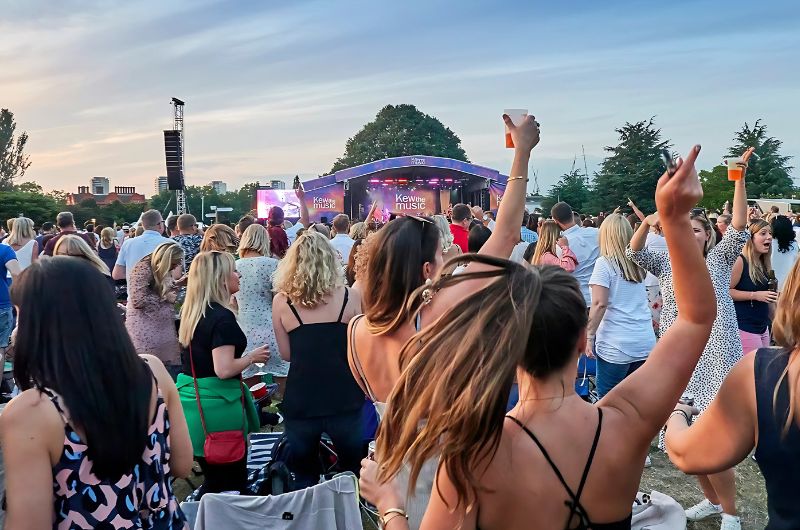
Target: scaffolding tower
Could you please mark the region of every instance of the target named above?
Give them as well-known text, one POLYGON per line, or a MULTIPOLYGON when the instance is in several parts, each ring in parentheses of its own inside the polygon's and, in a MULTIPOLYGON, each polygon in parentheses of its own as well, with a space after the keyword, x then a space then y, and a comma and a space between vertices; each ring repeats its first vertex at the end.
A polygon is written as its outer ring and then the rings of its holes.
POLYGON ((176 190, 176 205, 177 215, 188 213, 187 206, 185 188, 185 147, 184 124, 184 101, 173 97, 170 103, 174 106, 173 119, 173 130, 179 131, 180 135, 180 142, 182 154, 181 159, 181 168, 182 184, 181 189, 176 190))

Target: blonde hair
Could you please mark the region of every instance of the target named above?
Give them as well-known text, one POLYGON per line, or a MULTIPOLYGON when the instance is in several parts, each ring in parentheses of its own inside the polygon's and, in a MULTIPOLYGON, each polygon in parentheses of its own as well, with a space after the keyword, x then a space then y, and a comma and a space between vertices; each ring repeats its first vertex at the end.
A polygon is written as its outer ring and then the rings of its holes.
POLYGON ((135 233, 135 237, 139 237, 140 236, 144 233, 145 229, 143 225, 141 224, 136 228, 135 233))
POLYGON ((550 219, 544 222, 539 229, 539 236, 534 253, 531 259, 531 263, 538 266, 542 255, 548 252, 555 255, 557 242, 560 236, 560 228, 554 220, 550 219))
POLYGON ((646 274, 644 270, 626 257, 625 251, 633 235, 633 231, 629 222, 620 214, 612 214, 606 217, 599 230, 599 242, 601 255, 613 262, 626 281, 640 283, 644 280, 646 274))
POLYGON ((342 268, 334 249, 324 235, 309 229, 299 237, 289 248, 285 256, 279 263, 274 279, 274 289, 276 293, 283 293, 292 303, 312 308, 321 302, 323 298, 337 288, 345 284, 342 268))
POLYGON ((200 252, 213 251, 217 251, 233 253, 238 245, 238 239, 234 231, 229 226, 222 224, 214 224, 206 230, 200 246, 200 252))
POLYGON ((331 239, 331 234, 330 230, 327 225, 320 223, 313 223, 309 228, 310 231, 314 231, 321 234, 327 239, 331 239))
POLYGON ((184 253, 183 249, 175 242, 161 243, 153 252, 150 256, 150 261, 153 277, 153 284, 154 290, 162 300, 167 300, 167 296, 171 289, 171 284, 166 280, 172 270, 183 263, 184 253))
POLYGON ((114 239, 116 236, 116 232, 112 227, 107 227, 102 229, 101 234, 100 244, 104 246, 104 248, 110 248, 114 243, 114 239))
POLYGON ((19 217, 14 219, 10 229, 10 234, 6 240, 9 245, 20 245, 22 240, 30 240, 35 238, 34 225, 33 221, 31 219, 24 217, 19 217))
POLYGON ((257 224, 252 224, 243 231, 238 248, 238 252, 240 256, 246 251, 250 250, 258 253, 264 256, 270 256, 270 239, 269 234, 264 226, 257 224))
POLYGON ((231 295, 227 280, 235 270, 235 262, 233 257, 230 253, 219 251, 206 251, 200 253, 195 257, 189 270, 186 298, 181 310, 181 321, 179 331, 179 341, 184 347, 188 347, 198 323, 213 302, 228 309, 231 295))
POLYGON ((433 219, 440 233, 440 241, 443 252, 447 253, 454 243, 454 236, 450 230, 447 218, 443 215, 435 215, 433 219))
POLYGON ((367 228, 365 222, 358 222, 353 224, 350 228, 349 235, 353 240, 360 239, 364 239, 366 236, 366 230, 367 228))
POLYGON ((107 266, 98 256, 95 250, 85 241, 81 238, 75 235, 64 235, 59 238, 54 247, 53 251, 53 255, 63 255, 82 258, 88 261, 100 272, 106 276, 110 276, 110 272, 107 266))
POLYGON ((771 269, 771 252, 768 251, 764 254, 758 254, 755 249, 754 236, 764 228, 768 228, 771 234, 772 229, 770 224, 764 220, 756 220, 751 223, 749 227, 750 237, 743 248, 742 253, 747 262, 749 270, 749 276, 752 282, 756 284, 762 283, 767 281, 767 274, 771 269))
POLYGON ((704 246, 704 257, 706 257, 716 244, 716 235, 710 222, 706 215, 703 213, 699 213, 690 215, 690 221, 697 221, 702 225, 706 235, 706 242, 704 246))
POLYGON ((772 323, 773 335, 776 343, 789 353, 789 360, 786 367, 776 385, 773 395, 773 410, 776 411, 779 390, 784 380, 787 379, 789 408, 783 428, 783 435, 787 434, 797 414, 797 399, 800 381, 796 374, 791 372, 791 368, 800 356, 800 260, 796 260, 794 265, 783 286, 782 292, 778 299, 775 315, 772 323))

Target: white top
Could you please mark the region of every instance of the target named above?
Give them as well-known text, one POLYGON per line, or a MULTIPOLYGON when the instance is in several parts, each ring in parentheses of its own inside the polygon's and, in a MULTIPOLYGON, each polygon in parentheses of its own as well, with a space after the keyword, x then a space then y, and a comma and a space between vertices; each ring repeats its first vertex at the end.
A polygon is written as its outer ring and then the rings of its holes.
MULTIPOLYGON (((35 240, 31 240, 19 249, 15 251, 21 270, 23 270, 31 265, 32 259, 33 247, 35 243, 35 240)), ((1 242, 9 246, 11 246, 7 243, 7 239, 1 242)), ((7 276, 10 277, 10 272, 7 276)))
POLYGON ((603 318, 597 331, 595 340, 597 355, 609 363, 622 364, 638 361, 646 358, 655 345, 656 339, 651 320, 646 288, 643 282, 638 283, 625 280, 616 264, 606 257, 600 257, 596 261, 589 284, 608 288, 608 304, 603 318))
POLYGON ((787 277, 798 258, 800 251, 797 241, 792 241, 789 250, 785 252, 780 252, 777 240, 773 239, 771 253, 771 264, 778 282, 778 289, 781 290, 787 277))
POLYGON ((145 256, 152 253, 161 243, 174 243, 173 240, 163 237, 160 233, 150 230, 145 230, 142 235, 132 238, 126 239, 120 249, 117 259, 116 264, 126 268, 126 280, 129 282, 130 275, 135 265, 145 256))
POLYGON ((578 263, 573 273, 579 283, 581 291, 584 297, 587 307, 591 306, 591 294, 589 286, 589 281, 592 275, 596 261, 600 255, 599 246, 599 229, 590 227, 582 227, 574 225, 561 233, 567 238, 569 243, 569 248, 575 253, 578 263))
POLYGON ((513 249, 509 259, 517 263, 521 264, 525 262, 524 254, 530 244, 530 243, 523 241, 516 244, 513 249))
POLYGON ((331 245, 337 250, 342 261, 342 265, 347 265, 352 247, 355 241, 346 234, 338 234, 330 240, 331 245))
MULTIPOLYGON (((668 251, 666 241, 664 237, 651 231, 647 236, 645 246, 645 248, 655 251, 664 252, 668 251)), ((654 287, 659 285, 658 278, 648 271, 644 283, 646 287, 654 287)))
POLYGON ((291 245, 295 240, 299 231, 305 228, 299 221, 291 227, 285 230, 289 244, 291 245))

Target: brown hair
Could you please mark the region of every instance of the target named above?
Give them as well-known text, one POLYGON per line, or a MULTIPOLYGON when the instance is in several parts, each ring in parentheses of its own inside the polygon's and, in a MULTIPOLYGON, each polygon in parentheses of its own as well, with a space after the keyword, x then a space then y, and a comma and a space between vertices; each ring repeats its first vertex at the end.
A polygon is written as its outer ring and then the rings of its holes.
POLYGON ((557 223, 553 220, 545 220, 538 232, 539 237, 531 262, 533 265, 538 265, 543 254, 547 253, 556 254, 556 245, 560 235, 561 230, 557 223))
POLYGON ((406 463, 411 467, 409 484, 414 484, 425 461, 436 455, 453 483, 460 504, 471 506, 481 485, 475 470, 488 463, 493 457, 500 441, 508 395, 518 366, 539 379, 567 368, 573 361, 579 335, 587 321, 585 302, 574 277, 559 267, 532 267, 489 256, 469 254, 450 261, 485 263, 494 269, 440 277, 431 285, 416 289, 406 305, 406 313, 415 314, 421 307, 425 289, 436 290, 479 278, 496 278, 490 284, 466 297, 455 311, 448 311, 405 343, 400 355, 402 374, 389 397, 386 415, 380 426, 378 459, 383 464, 380 479, 394 476, 406 463))
POLYGON ((206 230, 200 246, 200 252, 215 251, 228 252, 232 254, 236 251, 238 244, 238 240, 233 229, 226 225, 222 224, 214 224, 206 230))
POLYGON ((704 230, 705 230, 707 239, 704 247, 703 256, 706 257, 716 244, 716 238, 714 230, 707 216, 703 213, 699 213, 690 215, 690 221, 697 221, 702 224, 704 230))
POLYGON ((434 263, 439 242, 439 230, 433 222, 426 222, 409 217, 400 217, 390 222, 373 236, 367 237, 369 255, 364 277, 365 283, 362 303, 368 330, 374 334, 392 333, 408 320, 402 309, 408 296, 425 282, 421 267, 427 262, 434 263))
POLYGON ((787 378, 789 408, 783 428, 783 435, 787 434, 797 414, 797 406, 796 401, 799 389, 800 378, 790 372, 792 365, 797 362, 800 355, 800 260, 797 260, 794 265, 783 286, 781 295, 778 299, 775 315, 772 325, 775 342, 789 353, 789 360, 786 367, 776 385, 773 395, 773 410, 777 413, 777 401, 780 387, 787 378))

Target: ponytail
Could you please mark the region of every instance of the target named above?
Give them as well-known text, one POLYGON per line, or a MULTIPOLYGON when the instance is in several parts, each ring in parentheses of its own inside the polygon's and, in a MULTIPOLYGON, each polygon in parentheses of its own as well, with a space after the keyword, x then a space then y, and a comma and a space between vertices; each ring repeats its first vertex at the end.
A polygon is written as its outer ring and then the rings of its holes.
POLYGON ((507 400, 517 367, 522 363, 542 289, 540 270, 509 261, 484 255, 467 254, 456 258, 460 262, 482 263, 496 268, 478 272, 439 277, 433 284, 419 288, 410 295, 402 314, 415 315, 432 293, 468 280, 495 278, 489 285, 468 296, 405 344, 400 355, 402 373, 389 398, 386 415, 380 427, 378 460, 382 463, 380 479, 384 480, 394 475, 407 463, 411 467, 409 484, 414 485, 425 461, 438 455, 454 486, 460 503, 472 504, 480 487, 475 469, 491 461, 499 444, 507 400))

